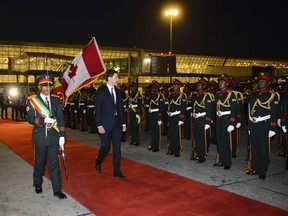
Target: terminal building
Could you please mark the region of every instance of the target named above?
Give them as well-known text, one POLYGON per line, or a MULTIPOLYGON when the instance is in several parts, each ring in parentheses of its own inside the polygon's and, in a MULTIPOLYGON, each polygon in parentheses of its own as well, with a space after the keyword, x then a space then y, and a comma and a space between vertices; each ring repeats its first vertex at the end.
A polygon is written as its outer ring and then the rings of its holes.
MULTIPOLYGON (((195 83, 201 77, 206 77, 210 80, 216 79, 220 74, 225 73, 234 77, 239 81, 246 81, 250 79, 262 70, 268 70, 276 77, 275 82, 278 83, 283 81, 288 75, 288 59, 264 59, 244 57, 214 56, 179 53, 170 54, 155 50, 148 50, 136 48, 100 47, 100 50, 106 69, 114 69, 119 72, 119 79, 120 83, 128 83, 133 80, 138 83, 140 88, 146 86, 154 79, 161 83, 169 83, 176 77, 183 82, 195 83)), ((26 93, 35 93, 35 79, 38 75, 46 73, 52 74, 57 78, 61 76, 74 58, 86 45, 23 42, 9 41, 0 41, 0 93, 5 88, 17 88, 26 93)), ((100 76, 93 84, 97 88, 103 81, 100 76)))

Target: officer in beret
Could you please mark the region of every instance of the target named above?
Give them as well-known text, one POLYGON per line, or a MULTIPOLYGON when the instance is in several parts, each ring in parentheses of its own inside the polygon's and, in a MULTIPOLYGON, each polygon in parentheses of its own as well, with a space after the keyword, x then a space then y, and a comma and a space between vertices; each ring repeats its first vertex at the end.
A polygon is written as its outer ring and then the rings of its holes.
MULTIPOLYGON (((127 122, 128 112, 128 95, 126 94, 126 90, 128 89, 126 85, 123 82, 119 87, 121 91, 122 95, 123 102, 124 114, 125 121, 127 122)), ((122 131, 121 140, 121 142, 125 142, 126 140, 126 131, 122 131)))
POLYGON ((182 126, 184 122, 185 118, 186 107, 187 105, 186 98, 180 90, 180 89, 183 85, 183 84, 180 80, 176 79, 173 80, 172 92, 169 97, 168 100, 168 108, 167 113, 169 117, 168 118, 168 123, 169 127, 168 132, 169 132, 168 136, 169 136, 167 147, 167 154, 173 155, 178 158, 181 154, 182 150, 182 126))
POLYGON ((162 86, 155 80, 153 80, 151 86, 151 93, 148 100, 149 101, 148 105, 149 115, 149 120, 151 132, 150 134, 151 136, 151 143, 148 147, 148 151, 152 149, 153 152, 158 152, 160 149, 161 144, 162 128, 163 121, 162 118, 164 103, 163 95, 159 93, 159 88, 162 86))
POLYGON ((64 150, 66 131, 63 110, 62 104, 59 98, 50 94, 52 89, 54 78, 52 75, 42 75, 36 78, 36 83, 40 92, 36 95, 29 97, 27 109, 28 122, 34 126, 32 133, 32 142, 34 145, 34 161, 33 184, 35 188, 35 192, 38 194, 42 194, 42 186, 44 173, 47 159, 49 172, 51 179, 54 195, 60 199, 66 199, 66 195, 62 191, 62 185, 61 172, 60 170, 58 153, 59 145, 64 150))
POLYGON ((139 146, 140 144, 140 136, 141 124, 142 104, 142 96, 140 92, 138 90, 138 84, 132 81, 129 86, 130 90, 129 96, 129 114, 130 124, 131 140, 130 145, 139 146))
POLYGON ((270 160, 270 141, 273 136, 275 136, 277 128, 277 122, 280 103, 280 98, 279 94, 275 92, 270 90, 270 85, 273 81, 272 75, 268 72, 265 71, 258 74, 257 78, 258 82, 258 87, 259 91, 252 92, 248 99, 249 128, 251 136, 252 163, 252 171, 247 174, 254 175, 259 175, 259 179, 265 179, 267 171, 269 166, 270 160))
MULTIPOLYGON (((209 146, 210 134, 212 119, 214 102, 214 98, 213 94, 209 93, 206 89, 209 87, 209 83, 206 79, 202 78, 197 82, 197 93, 192 95, 191 103, 192 107, 192 111, 191 115, 193 119, 193 125, 194 125, 193 129, 194 135, 193 139, 195 140, 196 154, 197 155, 195 159, 200 163, 205 162, 207 158, 208 154, 209 146)), ((190 158, 193 159, 195 158, 190 158)))
POLYGON ((240 128, 242 124, 243 116, 243 102, 244 98, 243 93, 237 90, 237 89, 239 85, 238 81, 233 77, 231 77, 231 83, 229 86, 229 88, 235 95, 237 103, 236 118, 236 123, 235 130, 232 131, 232 157, 236 158, 238 155, 238 147, 240 143, 240 128))
POLYGON ((236 122, 237 105, 237 101, 234 93, 228 89, 228 86, 231 85, 231 77, 226 74, 222 74, 219 78, 218 85, 220 91, 215 94, 216 114, 217 115, 216 120, 216 124, 217 148, 220 158, 220 162, 213 165, 218 166, 224 166, 224 170, 230 170, 232 163, 231 150, 232 142, 232 131, 235 130, 236 122))

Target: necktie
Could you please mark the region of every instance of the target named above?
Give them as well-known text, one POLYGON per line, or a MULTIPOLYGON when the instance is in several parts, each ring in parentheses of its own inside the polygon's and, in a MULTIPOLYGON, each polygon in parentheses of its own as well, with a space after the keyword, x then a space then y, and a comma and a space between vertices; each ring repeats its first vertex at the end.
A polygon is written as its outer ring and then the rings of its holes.
POLYGON ((111 88, 111 95, 114 103, 115 105, 115 99, 113 91, 113 88, 111 88))
POLYGON ((48 97, 45 98, 45 103, 48 108, 49 108, 49 104, 48 97))

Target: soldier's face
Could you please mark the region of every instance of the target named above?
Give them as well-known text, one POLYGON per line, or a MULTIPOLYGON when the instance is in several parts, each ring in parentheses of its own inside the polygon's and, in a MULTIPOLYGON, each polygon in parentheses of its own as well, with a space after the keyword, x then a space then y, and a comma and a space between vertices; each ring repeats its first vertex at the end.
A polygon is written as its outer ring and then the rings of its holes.
POLYGON ((197 85, 197 91, 200 91, 198 92, 203 91, 204 88, 204 84, 202 82, 198 82, 197 85))
POLYGON ((47 96, 51 93, 52 89, 52 85, 38 85, 38 89, 40 90, 42 94, 47 96))
POLYGON ((258 86, 259 90, 264 90, 268 88, 269 84, 269 82, 268 81, 264 79, 260 79, 258 82, 258 86))
POLYGON ((221 81, 220 79, 218 85, 220 90, 222 90, 226 89, 227 85, 228 85, 226 81, 221 79, 221 81))

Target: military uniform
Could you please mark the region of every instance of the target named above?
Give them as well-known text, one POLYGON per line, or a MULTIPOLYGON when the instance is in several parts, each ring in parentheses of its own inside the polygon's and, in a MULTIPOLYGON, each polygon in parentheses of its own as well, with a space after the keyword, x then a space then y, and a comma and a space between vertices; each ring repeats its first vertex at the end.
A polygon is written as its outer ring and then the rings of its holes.
POLYGON ((96 133, 96 123, 95 110, 94 106, 95 100, 96 89, 93 86, 88 89, 87 102, 87 122, 88 132, 93 134, 96 133))
POLYGON ((173 93, 169 95, 168 102, 168 108, 167 112, 168 116, 169 134, 168 133, 169 139, 169 145, 168 154, 173 155, 175 155, 175 157, 179 157, 182 151, 182 134, 181 136, 182 128, 182 123, 183 125, 185 119, 186 105, 187 105, 186 98, 180 91, 180 87, 184 86, 183 85, 182 82, 177 79, 173 79, 173 93), (176 86, 177 88, 174 87, 176 86))
POLYGON ((86 131, 87 129, 87 99, 86 90, 87 89, 83 88, 80 90, 79 105, 79 124, 80 122, 79 130, 82 131, 86 131))
POLYGON ((149 119, 151 131, 150 136, 151 134, 151 148, 150 148, 148 147, 149 150, 152 149, 153 152, 156 152, 160 150, 161 142, 162 131, 162 127, 161 125, 163 124, 162 117, 164 102, 163 95, 158 92, 160 85, 156 80, 152 80, 152 90, 148 100, 149 102, 149 109, 148 107, 149 113, 149 119))
MULTIPOLYGON (((232 131, 235 130, 236 123, 237 101, 234 93, 226 88, 221 89, 219 84, 220 91, 215 94, 216 112, 217 117, 216 122, 217 149, 219 153, 221 163, 218 165, 223 165, 226 170, 230 169, 232 164, 231 154, 232 150, 232 131)), ((219 77, 219 82, 224 81, 227 86, 231 83, 231 79, 228 75, 224 74, 219 77)))
POLYGON ((191 113, 192 109, 191 104, 191 98, 193 94, 192 93, 190 83, 185 83, 183 90, 183 94, 185 95, 186 99, 186 104, 185 120, 183 126, 183 137, 190 141, 191 138, 191 130, 192 124, 191 113))
POLYGON ((193 94, 191 101, 192 108, 192 112, 191 114, 193 118, 193 127, 194 133, 193 131, 195 141, 196 151, 198 162, 204 162, 206 159, 208 154, 210 142, 209 141, 211 132, 210 134, 212 119, 214 102, 214 98, 213 94, 210 93, 204 90, 204 89, 208 87, 209 83, 206 79, 201 79, 197 82, 204 83, 202 84, 206 87, 201 90, 202 91, 197 91, 197 93, 193 94))
MULTIPOLYGON (((51 95, 46 96, 41 92, 34 96, 29 97, 27 108, 27 112, 28 122, 34 126, 32 133, 32 142, 34 145, 34 161, 33 184, 35 187, 35 193, 42 193, 42 188, 43 178, 45 170, 46 160, 48 161, 48 168, 51 179, 54 195, 61 199, 66 198, 66 195, 62 193, 62 184, 58 153, 60 137, 64 138, 66 135, 66 131, 62 104, 59 98, 51 95), (47 122, 47 118, 51 120, 52 119, 54 123, 49 122, 49 125, 47 122), (45 104, 44 99, 46 97, 47 103, 49 104, 45 104), (39 107, 34 101, 38 101, 39 107)), ((51 76, 40 75, 36 80, 36 82, 39 86, 48 83, 52 86, 54 78, 50 75, 51 76)))
POLYGON ((259 174, 259 179, 265 179, 268 168, 270 161, 270 138, 276 134, 277 121, 279 108, 279 94, 270 90, 268 85, 268 87, 264 89, 261 89, 260 82, 264 82, 261 80, 265 80, 270 83, 273 81, 273 77, 267 72, 263 72, 257 76, 258 80, 259 91, 252 92, 248 99, 249 128, 251 136, 252 163, 252 170, 249 174, 259 174))
POLYGON ((142 99, 141 93, 138 91, 137 90, 138 86, 135 82, 131 82, 129 87, 132 88, 136 89, 135 90, 130 92, 129 97, 129 114, 130 124, 131 140, 130 145, 140 146, 140 133, 141 127, 142 99))
MULTIPOLYGON (((124 83, 119 86, 122 93, 123 105, 124 112, 124 116, 125 122, 127 122, 128 116, 128 105, 129 101, 128 100, 128 95, 126 93, 127 87, 124 83)), ((121 137, 121 141, 124 142, 126 141, 126 131, 122 131, 121 137)))

